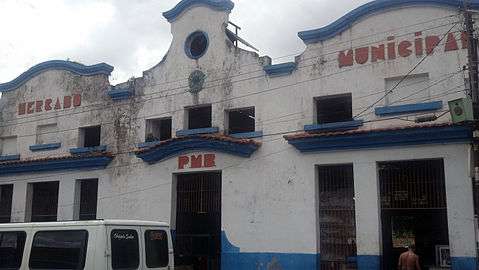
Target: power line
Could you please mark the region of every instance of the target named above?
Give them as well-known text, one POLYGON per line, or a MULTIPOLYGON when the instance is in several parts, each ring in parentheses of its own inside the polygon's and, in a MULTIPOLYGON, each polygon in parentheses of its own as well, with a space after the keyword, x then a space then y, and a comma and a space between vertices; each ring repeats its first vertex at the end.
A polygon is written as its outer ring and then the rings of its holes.
MULTIPOLYGON (((222 81, 233 78, 242 76, 253 73, 262 72, 259 76, 248 78, 250 79, 263 78, 265 77, 263 68, 258 70, 250 71, 251 72, 242 73, 234 75, 230 75, 224 78, 217 79, 207 82, 212 83, 222 81)), ((142 95, 138 97, 134 97, 134 99, 143 99, 148 96, 160 95, 166 93, 177 90, 188 89, 188 86, 178 86, 180 87, 170 88, 166 90, 156 92, 142 95)), ((302 62, 312 59, 320 58, 331 54, 335 54, 345 50, 338 50, 330 52, 324 53, 320 55, 302 59, 302 62)), ((148 85, 149 87, 156 86, 178 82, 183 81, 181 80, 168 82, 164 82, 153 84, 148 85)), ((307 65, 301 65, 297 67, 298 70, 317 65, 315 63, 307 65)), ((83 108, 95 106, 103 106, 104 102, 100 103, 91 104, 81 107, 83 108)), ((421 30, 425 31, 449 25, 452 23, 442 25, 436 26, 426 29, 421 30)), ((359 47, 375 44, 381 41, 376 42, 372 42, 365 44, 359 44, 355 46, 359 47)), ((183 91, 181 92, 175 93, 172 95, 183 94, 188 93, 188 91, 183 91)), ((415 33, 416 32, 412 32, 401 35, 396 36, 398 37, 403 36, 415 33)), ((30 118, 39 117, 37 116, 28 116, 21 119, 30 118)), ((218 85, 213 85, 213 87, 222 86, 223 84, 218 85)), ((159 96, 158 98, 163 98, 163 96, 159 96)), ((328 65, 331 61, 327 61, 328 65)), ((336 60, 335 58, 330 60, 336 60)), ((8 121, 14 121, 13 119, 8 121)), ((334 62, 330 64, 335 64, 334 62)), ((242 79, 238 81, 243 81, 242 79)), ((208 86, 204 88, 209 88, 208 86)), ((235 81, 231 82, 234 83, 235 81)))
MULTIPOLYGON (((215 104, 234 100, 249 96, 267 93, 269 92, 291 87, 301 84, 310 82, 322 79, 336 75, 345 73, 360 69, 366 68, 378 64, 376 63, 371 63, 351 68, 346 68, 342 70, 335 72, 327 74, 321 75, 318 77, 296 82, 294 83, 255 92, 248 94, 224 99, 219 101, 211 102, 211 104, 215 104)), ((0 127, 4 127, 29 123, 48 120, 49 119, 58 119, 59 117, 70 116, 100 110, 107 110, 115 107, 126 106, 130 105, 130 103, 113 103, 110 105, 100 104, 103 105, 101 108, 94 108, 90 110, 85 110, 74 112, 70 112, 76 109, 69 109, 64 113, 60 115, 54 115, 47 117, 39 119, 35 119, 30 121, 26 121, 18 122, 18 119, 3 122, 16 122, 16 123, 0 125, 0 127)), ((138 101, 134 104, 145 103, 157 99, 161 98, 172 97, 167 95, 165 96, 155 97, 138 101)), ((184 109, 177 109, 179 110, 167 111, 157 115, 151 115, 147 117, 159 117, 168 114, 181 111, 184 109)), ((231 82, 232 83, 237 83, 259 78, 265 77, 262 75, 257 77, 248 78, 231 82)), ((215 85, 205 86, 205 89, 213 88, 224 85, 222 84, 215 85)), ((189 92, 182 92, 178 94, 184 94, 189 92)), ((30 118, 31 117, 25 117, 20 119, 30 118)), ((438 44, 437 48, 442 44, 438 44)))
MULTIPOLYGON (((398 87, 413 71, 427 59, 430 54, 426 53, 426 54, 410 71, 404 76, 402 78, 396 85, 392 88, 382 97, 362 111, 353 118, 355 118, 361 115, 365 112, 372 108, 384 99, 398 87)), ((452 26, 440 40, 439 42, 440 44, 449 33, 457 24, 457 23, 452 26)))
MULTIPOLYGON (((39 133, 26 134, 22 135, 17 135, 17 138, 26 137, 31 137, 40 135, 53 134, 61 133, 71 131, 78 130, 79 128, 78 127, 74 127, 74 128, 58 130, 54 131, 39 133)), ((441 79, 436 82, 434 82, 425 88, 422 89, 414 93, 418 93, 431 88, 432 87, 446 80, 450 79, 461 72, 462 71, 457 71, 459 72, 454 72, 447 75, 450 75, 446 77, 441 79)), ((410 86, 422 83, 424 82, 415 82, 410 84, 403 86, 404 87, 410 86)), ((290 115, 285 115, 287 116, 281 116, 268 119, 271 120, 276 120, 277 118, 281 118, 289 116, 290 115)), ((114 120, 113 122, 102 122, 101 124, 103 125, 114 124, 114 120)), ((361 98, 366 96, 370 96, 372 94, 368 94, 364 96, 354 97, 354 99, 361 99, 361 98)), ((148 117, 137 117, 132 119, 136 120, 141 119, 145 119, 148 117)), ((302 111, 301 112, 295 113, 293 114, 303 114, 306 112, 302 111)), ((256 123, 264 123, 268 120, 264 120, 263 121, 259 121, 256 123)), ((384 90, 381 90, 380 93, 384 93, 384 90)), ((394 103, 399 102, 403 100, 401 100, 397 101, 394 103)), ((362 107, 360 107, 356 109, 362 109, 362 107)))

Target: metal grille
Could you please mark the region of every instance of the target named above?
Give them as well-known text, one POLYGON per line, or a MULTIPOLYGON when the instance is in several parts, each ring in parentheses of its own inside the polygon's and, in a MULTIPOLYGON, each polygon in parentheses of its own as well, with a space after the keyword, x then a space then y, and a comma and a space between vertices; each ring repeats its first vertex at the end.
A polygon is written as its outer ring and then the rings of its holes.
POLYGON ((356 239, 354 193, 353 165, 336 165, 334 166, 322 166, 318 168, 319 190, 319 211, 320 233, 320 244, 321 260, 320 269, 325 270, 333 270, 356 269, 356 239))
POLYGON ((388 209, 446 209, 445 183, 444 176, 444 166, 442 160, 420 160, 418 161, 407 161, 379 163, 379 173, 381 196, 381 206, 383 210, 388 209))
POLYGON ((177 213, 175 247, 175 264, 185 266, 190 266, 194 269, 205 270, 213 270, 220 269, 221 241, 221 173, 201 173, 195 174, 179 175, 177 183, 177 213))

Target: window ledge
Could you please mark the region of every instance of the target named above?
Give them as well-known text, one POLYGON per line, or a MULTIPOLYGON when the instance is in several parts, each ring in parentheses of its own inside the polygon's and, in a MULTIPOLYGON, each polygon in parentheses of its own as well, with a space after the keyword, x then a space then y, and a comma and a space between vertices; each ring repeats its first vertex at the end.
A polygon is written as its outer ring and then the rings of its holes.
POLYGON ((20 159, 20 155, 18 154, 16 155, 8 155, 0 156, 0 162, 9 161, 21 160, 20 159))
POLYGON ((217 133, 219 132, 219 128, 217 127, 213 127, 209 128, 191 129, 184 130, 180 130, 176 132, 176 136, 179 137, 192 136, 190 135, 208 134, 217 133))
POLYGON ((95 152, 102 152, 106 151, 107 147, 106 145, 100 145, 102 146, 90 147, 86 147, 72 148, 68 151, 72 154, 83 154, 95 152))
POLYGON ((442 109, 443 106, 442 101, 433 101, 435 102, 420 103, 401 105, 396 106, 392 106, 376 107, 375 110, 375 114, 378 116, 387 116, 405 114, 420 112, 429 111, 433 111, 437 110, 442 109))
POLYGON ((295 62, 290 62, 286 63, 278 64, 266 66, 263 68, 267 75, 272 76, 290 75, 296 69, 297 65, 295 62))
POLYGON ((45 151, 57 149, 61 147, 61 143, 52 143, 48 144, 40 144, 32 145, 28 148, 33 152, 38 151, 45 151))
POLYGON ((162 142, 163 141, 158 140, 154 140, 156 141, 144 142, 138 143, 137 147, 140 148, 145 148, 155 146, 162 142))
POLYGON ((113 101, 117 101, 129 99, 132 95, 133 97, 133 92, 128 88, 113 88, 113 89, 107 92, 107 93, 113 101))
POLYGON ((333 123, 321 124, 305 125, 303 129, 307 132, 324 131, 337 131, 355 129, 362 126, 364 122, 363 120, 352 120, 354 121, 341 122, 333 123))
POLYGON ((263 131, 256 131, 254 132, 250 132, 240 133, 230 134, 228 135, 234 138, 243 139, 247 139, 263 137, 263 131))

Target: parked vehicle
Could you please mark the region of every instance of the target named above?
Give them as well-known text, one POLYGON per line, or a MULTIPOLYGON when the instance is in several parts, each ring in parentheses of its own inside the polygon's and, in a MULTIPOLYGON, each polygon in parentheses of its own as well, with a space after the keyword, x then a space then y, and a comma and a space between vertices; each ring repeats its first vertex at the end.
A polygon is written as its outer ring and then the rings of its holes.
POLYGON ((174 269, 174 259, 171 235, 168 224, 160 222, 116 220, 97 220, 89 221, 48 222, 42 223, 18 223, 0 224, 0 270, 27 269, 90 269, 94 270, 105 269, 174 269))

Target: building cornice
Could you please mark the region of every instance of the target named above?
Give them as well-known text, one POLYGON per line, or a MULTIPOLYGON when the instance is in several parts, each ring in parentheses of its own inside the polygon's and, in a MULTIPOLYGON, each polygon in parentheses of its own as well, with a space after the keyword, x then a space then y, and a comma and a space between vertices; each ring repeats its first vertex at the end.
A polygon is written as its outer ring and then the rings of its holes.
POLYGON ((21 86, 34 77, 39 74, 46 71, 51 70, 62 70, 72 72, 72 73, 84 76, 100 75, 101 74, 109 76, 114 68, 106 63, 102 63, 94 65, 88 66, 78 63, 69 61, 57 60, 51 60, 36 65, 32 67, 13 80, 9 82, 0 84, 0 92, 6 92, 14 90, 21 86))
MULTIPOLYGON (((353 10, 327 26, 321 28, 305 31, 298 32, 298 36, 307 44, 315 43, 329 39, 341 33, 351 27, 355 23, 365 17, 374 14, 395 8, 411 6, 433 6, 446 7, 458 9, 463 9, 463 0, 376 0, 363 5, 353 10)), ((469 8, 474 9, 479 9, 479 0, 471 0, 469 3, 469 8)))
POLYGON ((312 152, 326 152, 363 149, 373 149, 402 146, 422 145, 456 143, 469 143, 473 141, 472 132, 472 128, 466 125, 437 124, 431 125, 424 125, 368 130, 356 130, 340 132, 306 133, 284 136, 287 141, 301 152, 305 153, 312 152))
POLYGON ((184 11, 193 6, 198 5, 208 6, 214 10, 221 11, 231 11, 234 7, 234 3, 229 0, 183 0, 179 3, 172 9, 163 13, 163 16, 170 22, 174 21, 177 17, 181 15, 184 11))
POLYGON ((74 156, 67 156, 44 158, 20 160, 0 162, 0 175, 6 175, 24 173, 33 173, 54 171, 73 170, 99 168, 104 168, 112 161, 113 157, 110 153, 99 153, 97 154, 90 154, 74 156))
POLYGON ((249 157, 260 147, 260 143, 250 139, 237 139, 221 135, 197 135, 195 136, 174 138, 166 141, 161 142, 148 148, 139 149, 136 153, 137 157, 148 163, 152 164, 179 154, 191 151, 203 150, 220 152, 242 157, 249 157))

